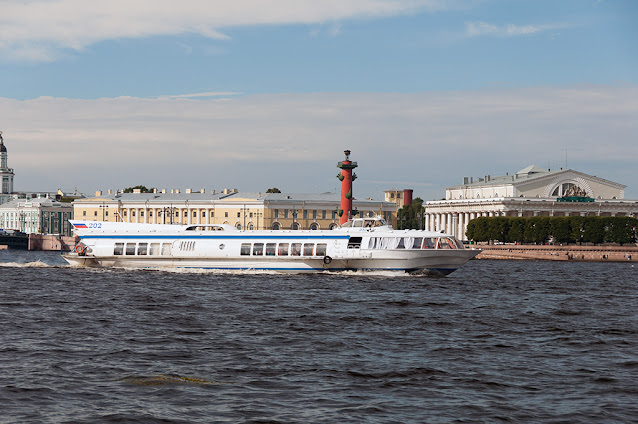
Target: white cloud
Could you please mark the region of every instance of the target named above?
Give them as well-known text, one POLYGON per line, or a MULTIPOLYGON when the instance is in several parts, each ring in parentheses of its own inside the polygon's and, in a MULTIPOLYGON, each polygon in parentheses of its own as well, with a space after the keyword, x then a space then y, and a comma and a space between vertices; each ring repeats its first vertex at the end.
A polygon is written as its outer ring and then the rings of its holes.
POLYGON ((241 94, 237 92, 203 92, 201 93, 184 94, 172 95, 166 95, 158 96, 158 98, 168 99, 189 98, 215 97, 219 97, 234 96, 241 94))
POLYGON ((213 39, 228 39, 225 29, 242 26, 265 25, 310 24, 360 18, 369 18, 398 15, 423 10, 438 10, 449 6, 442 0, 276 0, 269 1, 253 0, 220 1, 200 0, 187 0, 180 2, 169 0, 111 0, 99 2, 83 0, 4 0, 0 17, 0 50, 13 59, 25 59, 23 50, 28 51, 27 58, 31 60, 50 60, 61 49, 80 51, 96 42, 121 38, 136 38, 160 35, 173 35, 187 33, 195 33, 213 39))
POLYGON ((638 178, 633 158, 638 157, 638 86, 594 86, 582 87, 404 94, 372 93, 258 95, 237 97, 225 102, 204 98, 178 98, 144 99, 128 97, 90 100, 43 98, 24 101, 0 98, 0 113, 10 165, 16 171, 16 190, 51 190, 77 187, 84 192, 142 184, 162 188, 213 188, 236 187, 244 191, 259 191, 274 185, 286 191, 330 191, 338 188, 335 165, 346 147, 358 163, 357 195, 379 197, 388 186, 414 185, 415 195, 427 199, 440 198, 444 187, 460 183, 462 176, 503 175, 531 164, 554 168, 564 165, 565 149, 569 151, 569 167, 629 185, 627 197, 638 198, 638 187, 630 187, 638 178))
POLYGON ((465 37, 475 37, 491 35, 491 36, 504 37, 509 37, 535 34, 547 31, 561 29, 569 26, 565 24, 537 25, 519 25, 509 24, 500 26, 483 22, 465 22, 465 37))

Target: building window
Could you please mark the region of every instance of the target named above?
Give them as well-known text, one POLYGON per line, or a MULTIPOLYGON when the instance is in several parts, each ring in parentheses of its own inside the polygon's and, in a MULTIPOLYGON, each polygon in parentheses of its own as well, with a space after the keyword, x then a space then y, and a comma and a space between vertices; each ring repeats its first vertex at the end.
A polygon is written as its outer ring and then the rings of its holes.
POLYGON ((97 211, 94 211, 94 216, 97 216, 97 211))
POLYGON ((327 216, 326 210, 323 210, 322 213, 322 219, 326 220, 324 219, 326 219, 326 214, 327 216))
POLYGON ((285 209, 284 212, 284 219, 287 219, 289 215, 289 213, 288 209, 285 209))
POLYGON ((277 219, 279 218, 279 211, 278 209, 274 209, 274 218, 277 219))
POLYGON ((272 224, 272 229, 275 230, 280 230, 280 224, 277 222, 276 222, 272 224))
POLYGON ((195 211, 192 212, 192 217, 196 218, 197 216, 197 212, 195 211))
POLYGON ((229 213, 227 212, 225 212, 225 216, 226 218, 229 217, 229 213))
POLYGON ((86 211, 83 211, 83 216, 86 216, 86 211))
POLYGON ((241 212, 237 212, 237 216, 238 218, 241 217, 241 212))
POLYGON ((303 212, 303 219, 308 219, 308 212, 309 211, 305 210, 303 212))
POLYGON ((317 210, 313 210, 313 214, 312 215, 313 219, 315 219, 316 221, 317 217, 317 210))

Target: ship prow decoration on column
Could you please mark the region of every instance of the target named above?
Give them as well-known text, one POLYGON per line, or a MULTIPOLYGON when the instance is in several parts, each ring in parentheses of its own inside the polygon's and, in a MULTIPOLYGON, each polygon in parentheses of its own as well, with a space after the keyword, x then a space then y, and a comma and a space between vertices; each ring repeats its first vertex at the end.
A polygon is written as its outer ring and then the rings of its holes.
POLYGON ((352 206, 353 200, 352 183, 357 177, 353 170, 358 166, 356 162, 352 162, 349 157, 351 152, 350 150, 344 150, 345 160, 337 164, 337 167, 343 171, 337 177, 341 182, 341 198, 339 215, 340 213, 340 224, 342 225, 350 219, 353 215, 353 210, 352 206))

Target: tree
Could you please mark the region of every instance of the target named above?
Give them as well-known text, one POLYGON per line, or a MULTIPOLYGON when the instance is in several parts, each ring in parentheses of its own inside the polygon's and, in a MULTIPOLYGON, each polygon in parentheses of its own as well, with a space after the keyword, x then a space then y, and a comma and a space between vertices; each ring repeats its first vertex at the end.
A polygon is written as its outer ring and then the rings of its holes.
POLYGON ((281 192, 278 188, 274 187, 276 188, 270 188, 265 192, 268 193, 281 193, 281 192))
POLYGON ((152 193, 154 189, 155 188, 150 188, 150 189, 143 185, 135 185, 137 186, 125 188, 123 191, 125 193, 134 193, 132 192, 136 189, 139 189, 141 193, 152 193))
POLYGON ((405 206, 398 210, 397 218, 399 226, 399 229, 419 229, 423 228, 422 222, 423 216, 423 200, 417 197, 413 201, 409 206, 405 206))

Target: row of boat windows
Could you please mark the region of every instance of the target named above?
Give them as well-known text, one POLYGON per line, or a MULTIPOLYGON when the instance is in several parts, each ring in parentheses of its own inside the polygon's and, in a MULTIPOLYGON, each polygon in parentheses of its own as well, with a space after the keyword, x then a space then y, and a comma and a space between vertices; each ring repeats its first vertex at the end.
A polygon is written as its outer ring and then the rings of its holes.
MULTIPOLYGON (((171 256, 172 244, 170 243, 115 243, 114 248, 114 255, 136 255, 167 256, 171 256)), ((186 242, 190 244, 195 242, 186 242)))
POLYGON ((454 238, 442 237, 429 238, 415 237, 373 237, 369 239, 368 246, 369 249, 465 249, 461 242, 454 238))
POLYGON ((296 243, 242 243, 240 253, 243 256, 247 256, 251 255, 258 256, 285 256, 326 256, 327 244, 323 243, 296 243))

